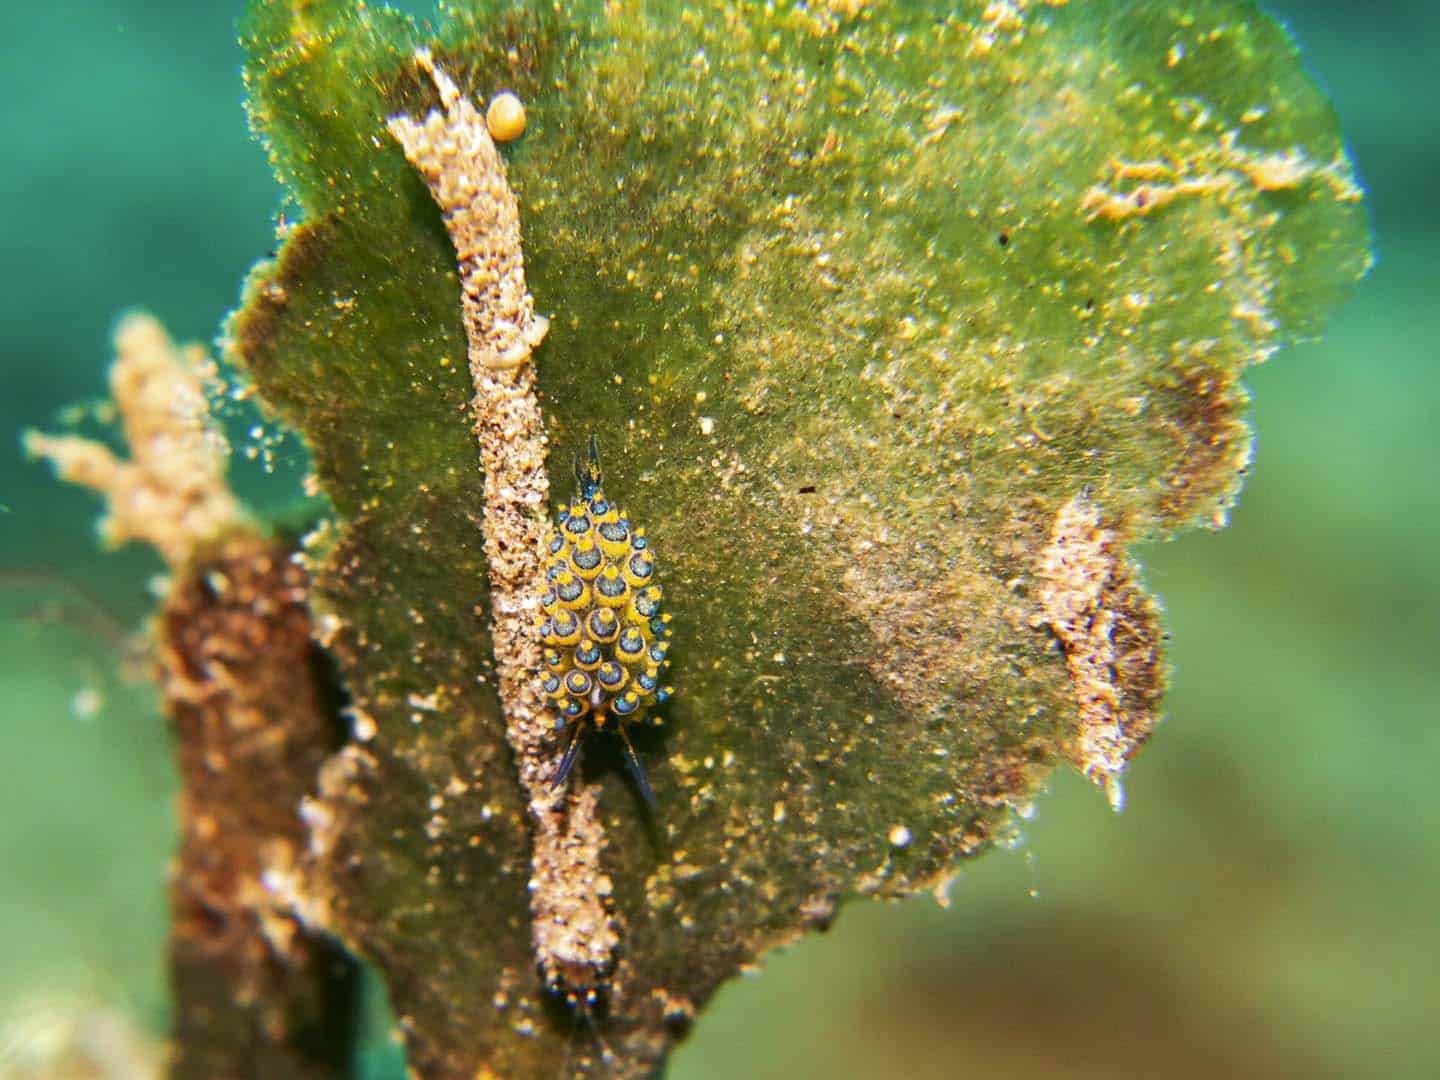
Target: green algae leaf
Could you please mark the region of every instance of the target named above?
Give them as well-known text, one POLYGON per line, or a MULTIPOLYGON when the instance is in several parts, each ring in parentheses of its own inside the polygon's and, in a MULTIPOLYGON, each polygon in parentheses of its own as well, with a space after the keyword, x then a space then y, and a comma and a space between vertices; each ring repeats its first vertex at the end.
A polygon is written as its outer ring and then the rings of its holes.
POLYGON ((902 895, 943 882, 959 857, 977 854, 1057 763, 1070 762, 1110 788, 1155 724, 1163 680, 1157 615, 1124 551, 1129 542, 1223 519, 1249 457, 1242 369, 1317 328, 1368 265, 1366 221, 1332 115, 1280 28, 1245 2, 751 5, 489 4, 444 9, 431 27, 359 3, 256 0, 243 23, 252 116, 305 217, 253 276, 231 328, 234 355, 272 409, 306 436, 337 519, 309 543, 320 606, 355 714, 356 741, 322 774, 303 911, 381 967, 422 1076, 531 1075, 565 1066, 638 1074, 654 1068, 720 982, 859 894, 902 895), (529 132, 504 152, 521 208, 528 283, 552 330, 534 357, 552 441, 568 451, 596 432, 605 454, 607 489, 650 531, 675 626, 667 725, 635 735, 659 798, 652 823, 603 742, 584 772, 604 784, 605 853, 622 948, 588 1041, 544 993, 530 948, 528 832, 495 687, 456 261, 437 209, 384 126, 392 113, 420 114, 436 100, 411 54, 424 43, 478 100, 511 88, 527 102, 529 132))

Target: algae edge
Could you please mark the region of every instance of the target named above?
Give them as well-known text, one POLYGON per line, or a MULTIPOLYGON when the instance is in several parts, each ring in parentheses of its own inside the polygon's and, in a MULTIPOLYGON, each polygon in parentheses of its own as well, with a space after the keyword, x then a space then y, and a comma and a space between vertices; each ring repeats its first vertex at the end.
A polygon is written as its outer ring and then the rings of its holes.
MULTIPOLYGON (((1111 783, 1153 725, 1162 681, 1155 613, 1120 551, 1131 540, 1222 515, 1248 454, 1239 371, 1316 323, 1365 265, 1364 226, 1328 109, 1297 71, 1284 35, 1246 5, 1205 3, 1179 16, 1133 10, 1123 41, 1079 12, 1039 5, 974 6, 947 21, 876 6, 778 15, 718 7, 686 21, 584 5, 562 15, 519 5, 446 13, 434 52, 481 101, 501 86, 519 91, 535 122, 507 159, 520 201, 531 286, 555 326, 537 361, 553 439, 601 430, 622 490, 672 557, 677 695, 667 729, 647 743, 660 803, 652 835, 616 771, 597 762, 610 872, 625 939, 601 1026, 616 1072, 652 1068, 719 982, 771 944, 828 921, 843 897, 904 894, 936 883, 1063 759, 1111 783), (1231 63, 1274 98, 1256 119, 1237 78, 1207 107, 1194 67, 1231 63), (1080 695, 1077 679, 1109 668, 1126 682, 1080 695), (1096 68, 1091 90, 1066 67, 1077 59, 1096 68)), ((257 268, 231 329, 232 351, 273 409, 305 434, 340 518, 310 541, 317 607, 354 702, 356 744, 310 805, 319 843, 304 898, 341 937, 385 969, 416 1067, 429 1076, 553 1067, 573 1031, 546 1008, 527 943, 528 836, 494 691, 483 559, 472 519, 481 501, 463 414, 467 394, 453 255, 426 193, 383 134, 383 118, 433 104, 407 59, 422 35, 393 11, 256 3, 245 21, 252 114, 305 213, 273 265, 257 268)))

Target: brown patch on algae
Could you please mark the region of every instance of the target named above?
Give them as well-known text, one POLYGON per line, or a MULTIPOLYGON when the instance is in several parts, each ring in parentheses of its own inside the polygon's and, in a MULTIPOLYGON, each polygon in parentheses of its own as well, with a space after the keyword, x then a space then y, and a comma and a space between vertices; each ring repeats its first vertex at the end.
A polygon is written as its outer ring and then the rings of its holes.
POLYGON ((1119 548, 1115 531, 1104 524, 1099 507, 1083 492, 1064 505, 1054 519, 1049 542, 1039 558, 1037 598, 1045 621, 1057 635, 1064 650, 1079 711, 1079 725, 1067 751, 1072 762, 1088 777, 1102 786, 1115 809, 1123 807, 1124 793, 1119 779, 1128 761, 1146 741, 1158 720, 1157 707, 1164 687, 1159 650, 1160 631, 1155 606, 1135 579, 1135 568, 1119 548))
POLYGON ((868 632, 873 647, 864 653, 864 662, 874 678, 912 711, 926 715, 935 709, 941 694, 952 694, 967 683, 986 682, 994 677, 1002 630, 1025 626, 1027 607, 984 569, 969 548, 952 535, 947 560, 918 558, 900 530, 891 535, 887 527, 849 509, 843 514, 852 536, 875 537, 854 542, 846 552, 837 536, 829 547, 841 549, 845 556, 832 570, 842 583, 846 609, 858 618, 868 632))
POLYGON ((619 937, 609 906, 612 884, 599 865, 606 837, 597 811, 597 789, 576 783, 570 796, 550 788, 557 762, 552 739, 557 717, 538 691, 537 674, 543 667, 538 623, 543 570, 540 555, 549 533, 545 435, 530 354, 549 328, 526 289, 517 203, 483 116, 423 49, 415 60, 434 79, 444 110, 431 110, 420 123, 404 115, 390 118, 389 129, 428 184, 454 243, 461 277, 462 313, 475 392, 472 404, 485 484, 483 525, 492 599, 492 638, 506 731, 529 803, 534 845, 530 888, 533 944, 549 985, 583 992, 592 990, 609 975, 619 937))
POLYGON ((98 524, 103 542, 111 548, 136 539, 153 545, 173 568, 184 563, 195 549, 243 520, 243 515, 225 480, 228 446, 210 418, 203 377, 214 367, 199 344, 176 346, 156 319, 138 311, 122 318, 115 331, 116 358, 110 370, 111 391, 122 420, 124 436, 133 456, 125 462, 102 444, 77 436, 51 436, 28 430, 23 437, 27 453, 50 460, 59 478, 100 492, 107 500, 107 511, 98 524))

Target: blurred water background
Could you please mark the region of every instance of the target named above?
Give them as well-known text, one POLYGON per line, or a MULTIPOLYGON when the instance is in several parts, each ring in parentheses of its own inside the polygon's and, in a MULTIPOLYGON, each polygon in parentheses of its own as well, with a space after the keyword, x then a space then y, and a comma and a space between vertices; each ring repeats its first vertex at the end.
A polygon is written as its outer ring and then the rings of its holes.
MULTIPOLYGON (((728 1077, 1440 1076, 1440 999, 1440 673, 1440 348, 1440 137, 1429 109, 1439 93, 1440 3, 1279 0, 1268 5, 1299 37, 1311 72, 1332 94, 1371 200, 1380 263, 1319 344, 1289 350, 1250 375, 1259 440, 1256 469, 1229 528, 1145 550, 1149 583, 1165 599, 1175 672, 1167 722, 1128 778, 1129 809, 1117 816, 1087 783, 1059 774, 1013 844, 966 867, 944 908, 928 900, 848 907, 830 932, 770 958, 762 976, 726 987, 673 1064, 674 1080, 728 1077)), ((162 0, 62 0, 0 9, 0 95, 3 393, 0 404, 0 824, 0 1052, 20 1032, 32 1047, 75 1030, 164 1032, 164 871, 171 841, 173 774, 152 691, 124 674, 159 561, 138 548, 102 555, 94 542, 95 501, 20 458, 19 429, 58 426, 68 410, 103 396, 112 320, 126 306, 147 306, 181 339, 212 340, 250 262, 270 249, 279 193, 240 110, 239 53, 229 6, 162 0)), ((246 434, 253 419, 236 409, 237 486, 260 507, 290 504, 302 462, 295 442, 246 434)), ((364 1071, 387 1076, 394 1066, 372 1059, 364 1071)))

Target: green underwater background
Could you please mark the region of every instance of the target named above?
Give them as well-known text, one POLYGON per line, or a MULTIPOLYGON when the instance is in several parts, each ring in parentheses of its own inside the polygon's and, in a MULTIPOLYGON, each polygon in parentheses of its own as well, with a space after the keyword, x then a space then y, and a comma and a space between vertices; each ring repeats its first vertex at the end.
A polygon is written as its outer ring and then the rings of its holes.
MULTIPOLYGON (((1434 285, 1440 257, 1440 137, 1426 111, 1435 94, 1440 11, 1424 4, 1268 3, 1295 33, 1310 72, 1332 96, 1373 215, 1378 263, 1317 343, 1286 350, 1247 375, 1258 437, 1255 467, 1227 528, 1142 550, 1148 585, 1163 599, 1173 673, 1165 723, 1127 775, 1128 808, 1118 816, 1081 777, 1059 770, 1010 846, 965 865, 944 908, 927 900, 849 905, 830 931, 766 958, 761 975, 725 987, 672 1060, 671 1077, 776 1076, 1432 1076, 1440 1070, 1433 1018, 1440 1003, 1440 796, 1436 792, 1440 555, 1440 389, 1434 285)), ((0 1077, 10 1033, 37 1030, 35 1017, 110 1006, 158 1035, 166 1026, 164 870, 172 842, 174 775, 167 732, 132 643, 161 563, 138 547, 102 554, 94 541, 95 500, 21 457, 19 430, 57 427, 77 406, 102 398, 114 316, 131 305, 152 310, 179 340, 212 340, 250 265, 271 248, 279 190, 243 113, 232 9, 132 0, 6 9, 0 114, 7 154, 2 313, 5 385, 0 500, 4 718, 0 735, 0 1077)), ((236 407, 234 484, 257 507, 284 514, 306 467, 298 444, 236 407)), ((358 1068, 375 1077, 395 1075, 396 1055, 382 1041, 358 1068)))

